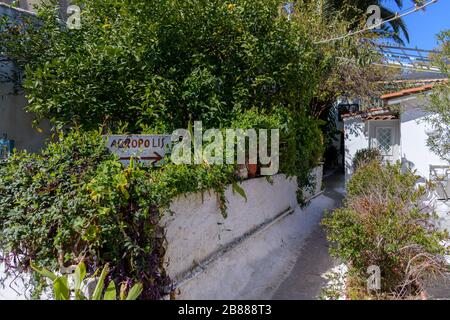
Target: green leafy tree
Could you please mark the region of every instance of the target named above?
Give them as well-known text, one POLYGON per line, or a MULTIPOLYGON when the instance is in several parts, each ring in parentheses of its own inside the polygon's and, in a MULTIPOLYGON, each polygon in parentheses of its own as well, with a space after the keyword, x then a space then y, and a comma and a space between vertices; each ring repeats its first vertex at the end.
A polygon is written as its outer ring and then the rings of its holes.
MULTIPOLYGON (((435 131, 434 134, 429 137, 427 142, 430 149, 442 158, 450 163, 450 86, 447 81, 435 86, 432 94, 430 97, 430 102, 426 108, 433 114, 427 119, 435 131)), ((450 69, 449 65, 450 61, 450 30, 439 34, 438 38, 441 44, 439 49, 441 50, 434 58, 441 71, 450 76, 450 69)))
POLYGON ((38 15, 39 23, 4 20, 0 40, 3 52, 25 70, 25 88, 29 102, 27 110, 62 126, 77 124, 86 129, 97 128, 100 123, 115 131, 125 123, 127 131, 140 132, 143 126, 150 131, 170 131, 175 128, 185 127, 190 120, 202 120, 206 127, 219 127, 231 122, 238 112, 256 107, 268 111, 285 108, 296 114, 305 110, 329 62, 313 43, 313 39, 307 28, 314 22, 305 15, 289 20, 278 13, 283 0, 239 0, 235 1, 209 0, 107 1, 93 0, 89 1, 74 1, 82 7, 81 30, 69 30, 59 17, 59 11, 52 5, 42 5, 38 15))
POLYGON ((42 6, 36 19, 13 21, 5 19, 1 25, 0 42, 2 51, 24 70, 24 86, 29 102, 27 110, 36 114, 40 118, 47 118, 60 127, 77 125, 83 129, 97 129, 100 124, 105 132, 170 133, 174 129, 187 127, 190 121, 202 120, 205 127, 228 127, 243 114, 251 110, 270 115, 281 109, 285 112, 285 141, 281 142, 280 153, 283 160, 281 166, 284 173, 300 177, 301 187, 305 184, 310 170, 319 160, 323 142, 317 117, 322 105, 314 101, 330 101, 343 90, 323 84, 339 83, 334 71, 341 69, 338 57, 355 57, 366 48, 355 36, 342 44, 318 44, 318 40, 347 32, 349 22, 339 17, 325 21, 314 5, 297 5, 295 14, 288 18, 283 13, 283 0, 239 0, 227 2, 220 0, 161 0, 150 2, 125 0, 109 1, 93 0, 89 1, 74 1, 82 7, 81 30, 71 30, 63 23, 55 4, 42 6))

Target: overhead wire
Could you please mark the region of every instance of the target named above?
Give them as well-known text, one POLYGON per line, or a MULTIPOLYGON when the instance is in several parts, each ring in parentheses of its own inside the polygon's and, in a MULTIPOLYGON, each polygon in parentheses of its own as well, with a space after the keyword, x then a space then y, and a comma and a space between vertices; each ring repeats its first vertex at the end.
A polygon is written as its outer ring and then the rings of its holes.
POLYGON ((374 25, 369 27, 366 26, 366 27, 360 30, 350 32, 344 35, 332 38, 321 40, 315 43, 315 44, 319 44, 331 42, 344 39, 348 37, 363 33, 377 28, 382 26, 383 24, 391 22, 399 19, 416 12, 425 8, 437 2, 439 0, 431 0, 421 5, 417 5, 408 10, 403 13, 397 13, 393 16, 374 25))

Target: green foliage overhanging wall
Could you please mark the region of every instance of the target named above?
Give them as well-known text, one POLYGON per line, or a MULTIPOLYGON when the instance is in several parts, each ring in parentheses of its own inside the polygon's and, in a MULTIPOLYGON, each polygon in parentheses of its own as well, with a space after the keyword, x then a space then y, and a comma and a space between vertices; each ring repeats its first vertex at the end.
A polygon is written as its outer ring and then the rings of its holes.
POLYGON ((282 172, 298 178, 300 188, 308 184, 310 171, 318 162, 322 153, 320 123, 312 117, 308 106, 318 87, 333 65, 335 50, 327 51, 315 45, 313 35, 325 37, 326 33, 319 30, 321 26, 328 30, 336 27, 329 23, 322 25, 320 19, 305 11, 289 20, 279 13, 281 0, 239 0, 227 2, 221 0, 151 1, 119 0, 111 1, 77 1, 82 8, 82 30, 70 30, 56 18, 59 12, 51 6, 42 8, 37 16, 41 23, 13 23, 4 18, 0 23, 0 50, 24 70, 25 80, 23 85, 30 103, 27 109, 42 119, 47 118, 59 128, 78 126, 82 131, 75 130, 57 143, 52 143, 41 155, 17 154, 0 167, 0 226, 2 233, 1 248, 7 255, 9 263, 26 270, 30 259, 52 270, 84 258, 91 271, 110 262, 114 281, 141 281, 144 285, 143 298, 159 298, 169 281, 161 268, 161 259, 163 255, 162 234, 157 223, 173 197, 182 193, 214 189, 221 194, 226 186, 236 180, 233 166, 175 166, 170 164, 159 170, 150 171, 139 167, 124 169, 105 150, 97 130, 101 127, 101 133, 124 131, 134 133, 169 133, 176 128, 187 128, 190 121, 202 120, 204 128, 249 127, 281 128, 280 164, 282 172))
MULTIPOLYGON (((41 267, 54 270, 84 261, 90 273, 108 263, 112 266, 109 281, 131 285, 137 281, 144 285, 143 299, 160 299, 166 286, 170 288, 170 281, 162 267, 162 259, 164 255, 164 232, 158 223, 162 214, 166 214, 172 199, 177 195, 214 189, 222 196, 227 185, 235 181, 234 165, 212 166, 205 165, 189 166, 167 165, 159 171, 135 165, 125 168, 106 150, 104 141, 99 132, 82 132, 75 130, 69 134, 60 136, 59 142, 50 144, 42 154, 17 153, 0 166, 0 243, 1 253, 7 266, 11 267, 8 272, 29 271, 30 261, 41 267)), ((37 278, 33 282, 36 296, 43 282, 37 278)))
MULTIPOLYGON (((345 30, 331 21, 323 22, 317 12, 300 3, 290 21, 280 11, 283 0, 240 0, 227 2, 222 0, 168 0, 146 1, 117 0, 113 1, 92 0, 88 1, 75 1, 82 9, 81 30, 69 30, 64 23, 65 19, 57 19, 59 11, 52 5, 41 8, 37 17, 42 23, 35 24, 29 21, 24 24, 5 20, 0 26, 5 32, 0 33, 1 50, 25 70, 25 88, 29 102, 27 109, 41 118, 47 118, 60 127, 77 125, 84 129, 97 129, 101 124, 106 132, 157 133, 171 133, 174 129, 187 128, 189 121, 203 121, 203 128, 226 128, 250 110, 269 115, 282 110, 286 116, 282 128, 286 133, 281 148, 281 166, 284 173, 299 177, 300 186, 306 184, 309 171, 317 162, 322 152, 322 140, 318 122, 311 115, 309 108, 312 97, 316 95, 319 85, 332 69, 338 50, 334 44, 316 46, 315 41, 329 36, 329 31, 340 32, 345 30)), ((338 44, 339 48, 352 47, 347 44, 338 44)))

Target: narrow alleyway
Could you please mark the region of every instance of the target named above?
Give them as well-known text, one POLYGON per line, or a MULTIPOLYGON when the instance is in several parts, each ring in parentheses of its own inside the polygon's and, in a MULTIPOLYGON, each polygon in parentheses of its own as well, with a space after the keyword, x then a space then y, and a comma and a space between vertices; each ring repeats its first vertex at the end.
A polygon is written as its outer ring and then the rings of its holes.
MULTIPOLYGON (((275 293, 272 299, 301 300, 310 300, 317 299, 320 293, 321 289, 325 284, 326 280, 322 275, 335 266, 335 263, 328 253, 328 243, 326 239, 325 233, 321 225, 318 225, 307 240, 305 244, 300 250, 299 257, 294 267, 289 275, 281 284, 275 293)), ((334 209, 341 206, 345 190, 343 173, 336 173, 324 179, 324 195, 334 200, 334 209)))

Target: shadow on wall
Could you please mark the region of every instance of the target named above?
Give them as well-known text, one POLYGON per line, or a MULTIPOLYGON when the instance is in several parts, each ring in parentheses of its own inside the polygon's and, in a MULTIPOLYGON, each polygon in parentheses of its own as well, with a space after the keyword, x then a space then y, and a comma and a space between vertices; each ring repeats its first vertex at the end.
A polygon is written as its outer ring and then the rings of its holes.
POLYGON ((356 118, 347 120, 344 123, 344 139, 347 140, 351 138, 349 137, 355 137, 366 136, 366 123, 359 117, 356 118))
MULTIPOLYGON (((29 11, 35 11, 34 9, 36 5, 38 5, 44 1, 42 0, 0 0, 0 2, 7 3, 5 4, 11 5, 15 2, 19 8, 29 11)), ((67 7, 70 2, 70 0, 60 0, 59 2, 62 8, 67 8, 67 7)))
POLYGON ((345 180, 348 181, 353 173, 353 158, 355 154, 358 150, 363 149, 368 147, 368 143, 366 123, 359 117, 345 120, 344 125, 344 136, 345 144, 344 148, 345 152, 344 162, 345 170, 345 180))
POLYGON ((26 150, 30 152, 38 152, 43 148, 47 139, 51 136, 50 131, 50 126, 48 122, 44 122, 39 125, 39 129, 31 127, 34 119, 33 115, 25 112, 24 108, 27 103, 26 99, 22 96, 0 96, 0 136, 7 135, 7 138, 15 141, 15 146, 17 150, 26 150))
POLYGON ((352 158, 351 158, 347 156, 348 152, 348 151, 347 147, 345 150, 346 154, 345 161, 345 182, 347 183, 350 179, 353 174, 353 163, 352 158))
POLYGON ((401 117, 401 123, 405 123, 411 121, 416 121, 420 122, 424 121, 423 118, 424 118, 431 115, 431 113, 426 111, 419 107, 415 107, 413 108, 409 108, 408 112, 406 112, 402 113, 401 117))
POLYGON ((2 61, 0 64, 0 74, 6 76, 0 80, 0 139, 6 134, 8 139, 14 140, 17 150, 26 150, 30 152, 37 152, 41 150, 45 144, 45 142, 51 135, 49 121, 44 121, 39 125, 39 129, 33 128, 32 124, 35 117, 32 113, 27 113, 24 109, 28 102, 23 93, 17 92, 14 83, 8 80, 10 75, 14 72, 14 67, 12 63, 7 61, 2 61))
MULTIPOLYGON (((409 170, 413 171, 416 170, 416 164, 413 162, 407 159, 406 155, 404 154, 401 158, 402 172, 405 172, 409 170)), ((426 178, 421 176, 418 178, 417 183, 423 184, 427 182, 426 178)))
POLYGON ((414 162, 410 161, 407 159, 405 154, 403 154, 403 156, 401 158, 402 168, 403 172, 406 172, 408 170, 414 170, 415 166, 414 162))

